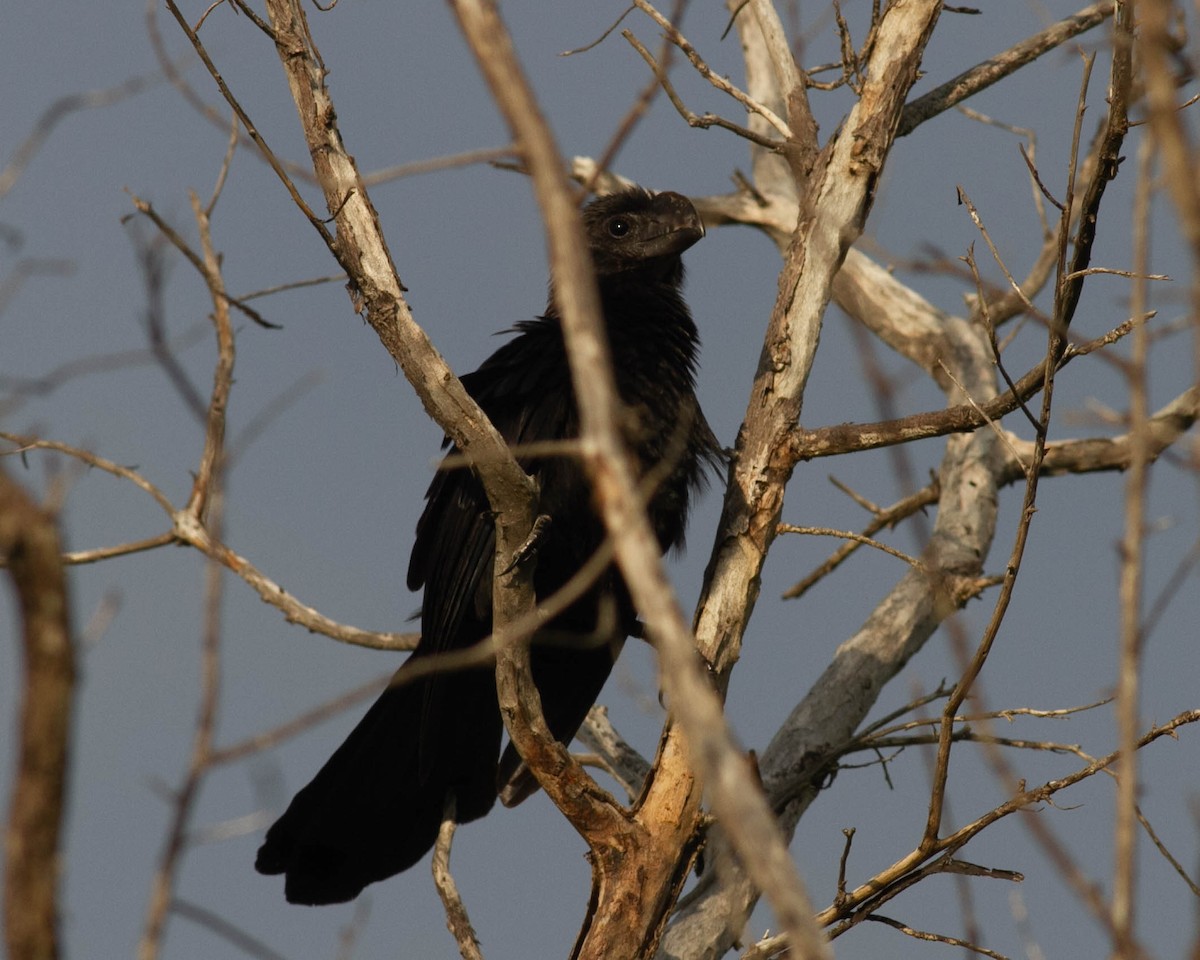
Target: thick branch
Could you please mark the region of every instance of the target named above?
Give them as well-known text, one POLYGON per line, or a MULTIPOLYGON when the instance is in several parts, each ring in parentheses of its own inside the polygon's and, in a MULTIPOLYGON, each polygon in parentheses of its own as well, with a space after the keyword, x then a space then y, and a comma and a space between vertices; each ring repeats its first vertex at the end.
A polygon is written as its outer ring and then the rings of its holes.
MULTIPOLYGON (((453 5, 462 30, 529 167, 548 232, 552 273, 564 318, 590 317, 594 327, 599 313, 598 296, 578 216, 553 145, 516 58, 503 23, 491 3, 458 2, 453 5)), ((542 787, 592 847, 624 828, 624 813, 606 792, 600 789, 561 743, 552 736, 541 715, 540 699, 529 670, 529 649, 504 626, 532 613, 532 591, 526 591, 528 603, 517 603, 510 588, 518 579, 530 577, 529 565, 518 565, 500 575, 494 594, 498 690, 501 711, 511 738, 542 787)), ((593 356, 589 362, 607 367, 606 358, 593 356)), ((509 542, 508 553, 520 547, 522 539, 509 542)), ((498 549, 505 553, 503 538, 498 528, 498 549)))
MULTIPOLYGON (((760 793, 752 789, 749 767, 731 739, 717 699, 694 653, 691 637, 664 572, 656 538, 646 518, 633 469, 618 429, 619 413, 609 354, 599 322, 598 300, 572 194, 560 155, 521 71, 493 4, 458 0, 454 8, 500 108, 526 158, 547 229, 552 267, 581 417, 581 449, 624 579, 660 653, 664 688, 688 740, 688 755, 711 793, 716 813, 746 827, 747 848, 742 852, 769 890, 782 925, 802 944, 813 942, 809 903, 760 793)), ((654 781, 670 793, 677 813, 686 810, 686 816, 639 818, 639 829, 658 834, 631 844, 637 830, 621 829, 589 832, 598 876, 594 899, 594 913, 576 948, 579 956, 636 956, 653 946, 691 855, 679 870, 674 859, 697 813, 699 796, 689 776, 654 781), (664 836, 673 855, 665 878, 660 850, 664 836)), ((561 786, 531 762, 538 779, 565 812, 561 786)), ((523 731, 510 725, 510 733, 524 754, 523 731)), ((675 770, 687 770, 677 753, 675 770)))
MULTIPOLYGON (((737 440, 737 455, 720 527, 720 541, 709 568, 706 590, 697 615, 697 632, 704 654, 721 674, 737 659, 741 637, 757 596, 758 578, 782 511, 783 491, 795 463, 784 453, 800 412, 803 391, 819 339, 821 319, 849 245, 860 232, 873 198, 874 185, 890 146, 905 94, 915 78, 921 52, 937 18, 938 4, 893 4, 880 24, 880 36, 862 96, 838 137, 826 146, 808 185, 808 194, 792 236, 776 302, 743 427, 737 440)), ((738 19, 744 46, 756 46, 753 27, 738 19)), ((770 103, 769 91, 750 90, 755 98, 770 103)), ((782 192, 772 182, 763 189, 768 195, 782 192)), ((770 171, 778 179, 779 167, 770 171)))
POLYGON ((18 749, 5 843, 4 910, 5 943, 10 960, 52 960, 59 955, 57 890, 59 885, 61 832, 66 794, 75 664, 65 573, 60 557, 61 548, 54 518, 39 508, 5 472, 0 469, 0 556, 6 560, 20 607, 25 671, 18 724, 18 749))
MULTIPOLYGON (((774 165, 755 166, 772 178, 758 187, 764 195, 785 197, 799 187, 802 195, 799 216, 789 242, 776 300, 737 448, 716 545, 696 619, 697 640, 721 681, 737 658, 744 630, 755 604, 763 564, 781 518, 784 490, 794 465, 782 451, 799 417, 804 389, 819 338, 823 314, 847 250, 861 232, 909 90, 916 77, 922 53, 941 9, 936 2, 901 2, 890 5, 882 19, 860 100, 809 170, 801 170, 805 182, 787 181, 796 174, 774 165)), ((740 16, 737 21, 748 65, 755 64, 747 92, 759 102, 774 104, 786 94, 772 80, 787 71, 779 71, 782 56, 759 23, 740 16), (777 69, 773 72, 763 68, 764 59, 777 69)), ((680 931, 678 943, 689 937, 688 956, 720 956, 738 931, 711 927, 702 920, 689 931, 680 931)), ((795 155, 810 156, 813 145, 796 145, 795 155)))
POLYGON ((906 136, 922 123, 1003 79, 1034 60, 1077 35, 1093 28, 1112 16, 1115 5, 1111 0, 1104 0, 1087 7, 962 73, 908 104, 904 110, 897 136, 906 136))
MULTIPOLYGON (((827 747, 849 733, 883 686, 920 646, 951 608, 933 582, 918 583, 911 572, 891 592, 856 636, 839 648, 834 660, 759 760, 771 796, 783 806, 782 821, 789 835, 806 805, 815 797, 827 747), (862 691, 850 701, 846 691, 862 691)), ((944 316, 910 294, 894 298, 885 288, 901 286, 881 270, 870 270, 864 258, 849 255, 833 290, 839 304, 897 350, 930 372, 942 351, 948 350, 947 365, 968 395, 986 410, 993 395, 991 363, 977 332, 956 333, 963 321, 946 325, 944 316), (955 359, 953 343, 969 345, 976 357, 965 371, 955 359), (924 314, 926 326, 906 332, 905 327, 924 314)), ((940 539, 939 559, 944 569, 957 571, 954 558, 970 567, 986 556, 995 523, 995 489, 1003 471, 1003 457, 994 430, 983 430, 970 440, 957 437, 949 443, 939 479, 942 490, 936 537, 940 539), (974 559, 961 551, 977 551, 974 559)), ((752 885, 739 871, 730 871, 724 881, 699 898, 678 919, 663 942, 670 956, 718 957, 737 934, 758 896, 752 885)), ((765 205, 748 196, 713 198, 703 204, 707 219, 710 206, 731 219, 762 226, 782 248, 781 226, 788 204, 785 193, 770 181, 755 183, 765 205)), ((1096 183, 1114 174, 1113 144, 1119 142, 1123 116, 1117 107, 1099 141, 1096 171, 1088 171, 1083 216, 1093 216, 1101 189, 1096 183)), ((751 96, 772 104, 770 93, 748 83, 751 96)), ((1095 224, 1089 224, 1079 245, 1085 258, 1095 224)), ((942 389, 958 391, 949 378, 941 378, 942 389)), ((1062 366, 1057 351, 1049 370, 1062 366)), ((748 64, 757 61, 752 49, 747 51, 748 64)), ((1068 318, 1071 310, 1062 310, 1058 316, 1068 318)))
MULTIPOLYGON (((1180 439, 1200 418, 1200 386, 1192 386, 1152 415, 1145 422, 1144 436, 1140 437, 1127 433, 1114 437, 1084 438, 1047 443, 1041 472, 1044 477, 1095 472, 1128 470, 1135 457, 1135 446, 1142 443, 1145 447, 1144 455, 1149 463, 1153 462, 1180 439)), ((1010 449, 1005 459, 1001 481, 1011 483, 1023 478, 1024 470, 1022 462, 1027 463, 1032 459, 1034 443, 1011 435, 1009 441, 1010 449)))
POLYGON ((287 0, 269 0, 267 5, 276 39, 276 46, 298 111, 312 162, 337 230, 329 248, 350 277, 354 309, 366 313, 366 319, 413 386, 430 416, 451 436, 479 472, 494 508, 531 501, 531 482, 517 466, 505 444, 411 315, 375 210, 337 126, 337 114, 325 82, 326 71, 314 48, 299 5, 287 0))

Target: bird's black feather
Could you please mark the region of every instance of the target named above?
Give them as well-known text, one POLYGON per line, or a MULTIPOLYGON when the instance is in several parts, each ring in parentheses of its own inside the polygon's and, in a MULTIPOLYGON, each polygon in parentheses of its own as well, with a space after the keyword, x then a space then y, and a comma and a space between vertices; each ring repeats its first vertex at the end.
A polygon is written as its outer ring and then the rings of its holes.
MULTIPOLYGON (((537 787, 511 745, 499 762, 502 728, 491 667, 430 674, 405 683, 405 673, 430 654, 469 648, 491 633, 494 527, 482 485, 468 468, 440 470, 429 489, 406 576, 410 589, 423 589, 420 643, 391 686, 268 832, 255 864, 259 872, 286 875, 285 893, 290 902, 317 904, 352 900, 365 885, 402 871, 422 857, 435 840, 446 796, 453 791, 459 823, 487 814, 499 792, 507 804, 517 802, 537 787)), ((604 323, 625 415, 622 430, 650 492, 647 510, 663 551, 682 545, 690 497, 723 455, 694 397, 697 332, 680 291, 683 279, 682 252, 704 234, 699 217, 686 197, 634 189, 592 202, 583 215, 599 288, 604 323)), ((553 595, 600 548, 605 532, 580 463, 567 453, 522 454, 522 445, 575 438, 579 420, 554 296, 544 316, 516 325, 515 335, 462 382, 539 486, 538 511, 551 521, 536 543, 535 592, 540 600, 553 595)), ((624 639, 636 630, 636 614, 616 567, 610 566, 578 600, 547 624, 534 641, 531 666, 549 728, 564 743, 572 739, 601 689, 624 639)))

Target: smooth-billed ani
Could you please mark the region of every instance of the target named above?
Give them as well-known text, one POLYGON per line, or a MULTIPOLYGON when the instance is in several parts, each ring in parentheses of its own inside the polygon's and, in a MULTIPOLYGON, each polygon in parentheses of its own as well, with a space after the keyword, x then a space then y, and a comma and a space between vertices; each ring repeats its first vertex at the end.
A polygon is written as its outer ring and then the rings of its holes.
MULTIPOLYGON (((439 470, 419 521, 407 579, 410 589, 424 588, 419 646, 354 730, 267 833, 254 866, 264 874, 286 874, 285 895, 293 903, 322 904, 351 900, 367 885, 413 866, 434 843, 448 793, 453 791, 459 823, 487 814, 498 795, 513 805, 537 787, 511 743, 499 761, 502 732, 493 668, 433 672, 407 683, 405 673, 428 655, 467 648, 486 638, 492 629, 493 519, 481 483, 468 468, 439 470)), ((632 189, 589 203, 583 217, 598 282, 605 328, 624 414, 623 433, 649 490, 648 513, 663 551, 682 545, 690 496, 723 455, 693 393, 698 334, 681 293, 684 271, 680 255, 705 233, 691 201, 676 193, 632 189)), ((534 589, 540 601, 552 596, 600 547, 606 535, 582 467, 569 450, 522 453, 521 446, 577 437, 579 421, 557 308, 552 295, 545 316, 517 324, 514 337, 462 381, 537 483, 539 512, 550 520, 535 543, 534 589)), ((610 564, 586 592, 533 637, 532 668, 549 729, 564 744, 572 739, 601 689, 625 638, 637 630, 636 613, 616 567, 610 564)))

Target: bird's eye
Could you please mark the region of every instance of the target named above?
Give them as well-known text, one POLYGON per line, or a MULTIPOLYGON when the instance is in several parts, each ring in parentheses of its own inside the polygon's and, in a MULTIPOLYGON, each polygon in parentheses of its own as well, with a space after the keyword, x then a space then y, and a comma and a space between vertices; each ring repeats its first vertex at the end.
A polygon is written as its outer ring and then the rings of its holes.
POLYGON ((630 224, 628 220, 617 216, 608 222, 608 230, 611 236, 618 238, 625 236, 630 231, 630 224))

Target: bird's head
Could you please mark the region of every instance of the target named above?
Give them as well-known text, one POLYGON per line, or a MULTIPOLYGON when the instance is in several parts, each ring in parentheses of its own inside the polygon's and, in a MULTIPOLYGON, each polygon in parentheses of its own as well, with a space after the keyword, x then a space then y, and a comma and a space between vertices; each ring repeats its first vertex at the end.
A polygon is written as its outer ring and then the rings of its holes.
POLYGON ((636 187, 592 201, 583 211, 583 221, 597 275, 603 277, 631 271, 652 271, 667 279, 682 278, 680 254, 705 235, 703 224, 693 204, 683 195, 672 192, 653 193, 636 187))

